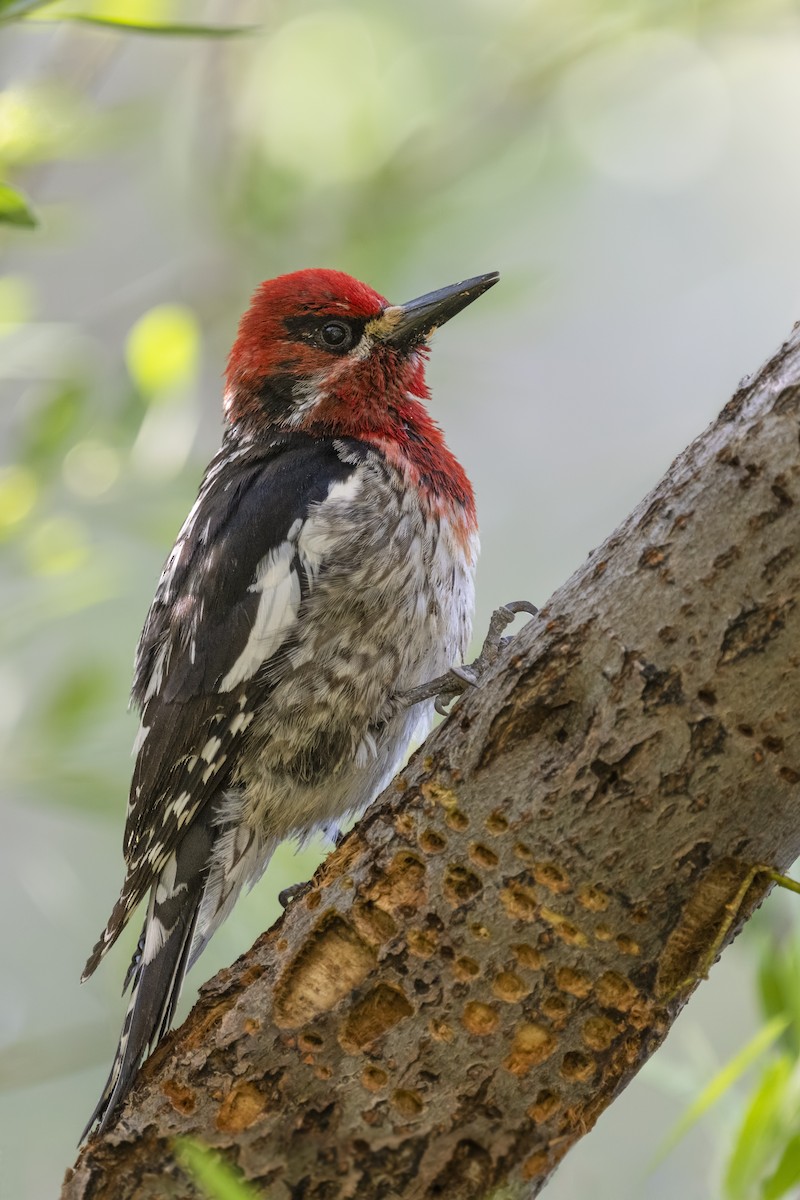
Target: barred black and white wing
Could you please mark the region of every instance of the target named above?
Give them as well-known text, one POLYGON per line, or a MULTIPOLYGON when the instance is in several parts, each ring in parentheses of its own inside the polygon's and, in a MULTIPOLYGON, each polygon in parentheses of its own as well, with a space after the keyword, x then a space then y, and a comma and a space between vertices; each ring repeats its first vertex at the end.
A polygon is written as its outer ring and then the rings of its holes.
POLYGON ((101 1117, 103 1127, 129 1086, 145 1052, 169 1027, 191 951, 214 842, 220 835, 218 815, 250 725, 279 676, 319 563, 306 563, 299 544, 304 525, 323 506, 332 488, 350 478, 366 452, 357 442, 312 439, 296 433, 264 446, 226 444, 210 465, 197 500, 166 563, 137 651, 133 697, 142 714, 124 840, 127 873, 119 898, 87 964, 84 979, 92 973, 139 903, 150 893, 145 926, 128 978, 134 990, 111 1075, 89 1126, 101 1117))

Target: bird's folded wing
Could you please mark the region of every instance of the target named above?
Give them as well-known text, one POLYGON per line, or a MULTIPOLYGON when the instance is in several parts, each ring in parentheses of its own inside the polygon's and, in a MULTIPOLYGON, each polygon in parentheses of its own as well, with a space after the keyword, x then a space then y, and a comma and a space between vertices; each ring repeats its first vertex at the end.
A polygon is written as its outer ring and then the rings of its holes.
POLYGON ((298 433, 257 449, 223 450, 210 465, 197 499, 162 573, 137 652, 132 698, 142 712, 124 839, 127 873, 120 897, 88 963, 85 976, 94 969, 163 868, 189 824, 208 801, 229 784, 243 737, 281 670, 295 633, 300 606, 325 562, 309 562, 300 542, 336 485, 349 480, 365 452, 359 443, 312 439, 298 433))

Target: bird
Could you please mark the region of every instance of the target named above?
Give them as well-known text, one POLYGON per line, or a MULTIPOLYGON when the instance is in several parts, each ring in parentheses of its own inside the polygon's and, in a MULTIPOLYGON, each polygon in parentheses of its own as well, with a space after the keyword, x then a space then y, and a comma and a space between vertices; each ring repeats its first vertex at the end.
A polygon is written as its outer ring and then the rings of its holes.
POLYGON ((471 637, 478 538, 474 490, 428 408, 425 365, 433 332, 498 282, 497 271, 477 276, 397 305, 342 271, 317 268, 282 275, 260 284, 240 322, 225 373, 223 437, 161 574, 135 655, 132 701, 141 714, 123 841, 125 874, 121 892, 82 976, 89 978, 141 903, 146 902, 144 926, 123 986, 132 993, 110 1074, 84 1133, 104 1131, 117 1113, 145 1057, 170 1028, 185 975, 245 888, 260 878, 279 842, 315 831, 335 832, 344 820, 363 811, 393 777, 413 740, 428 733, 439 691, 452 695, 473 678, 461 666, 471 637))

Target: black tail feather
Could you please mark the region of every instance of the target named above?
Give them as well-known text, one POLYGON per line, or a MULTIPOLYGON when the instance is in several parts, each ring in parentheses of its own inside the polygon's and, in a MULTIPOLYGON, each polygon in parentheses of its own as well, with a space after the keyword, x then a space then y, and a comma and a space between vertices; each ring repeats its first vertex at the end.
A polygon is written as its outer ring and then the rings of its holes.
POLYGON ((95 1123, 99 1122, 97 1132, 102 1133, 108 1126, 117 1108, 130 1088, 146 1053, 158 1043, 168 1030, 179 998, 193 936, 200 896, 199 891, 191 910, 175 925, 152 961, 146 964, 140 961, 133 979, 132 997, 127 1011, 113 1065, 99 1101, 81 1137, 85 1138, 95 1123))
POLYGON ((99 1101, 82 1135, 82 1141, 98 1121, 98 1134, 105 1130, 130 1088, 146 1053, 156 1045, 170 1028, 187 967, 204 890, 215 829, 196 825, 188 834, 163 869, 151 892, 145 924, 126 978, 126 985, 132 981, 132 993, 112 1068, 99 1101))
POLYGON ((137 976, 143 956, 146 937, 146 932, 147 926, 145 924, 130 963, 124 980, 121 994, 124 997, 127 992, 130 985, 137 976))

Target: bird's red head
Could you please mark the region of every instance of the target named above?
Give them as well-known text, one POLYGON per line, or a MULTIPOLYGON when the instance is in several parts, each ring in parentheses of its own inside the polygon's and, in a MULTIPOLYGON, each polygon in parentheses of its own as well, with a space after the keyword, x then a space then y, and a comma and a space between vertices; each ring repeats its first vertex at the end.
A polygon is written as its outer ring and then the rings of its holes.
POLYGON ((268 280, 259 285, 243 318, 229 358, 227 376, 226 414, 231 422, 243 421, 257 426, 302 427, 312 408, 307 403, 315 393, 318 397, 343 374, 350 375, 349 355, 361 337, 368 321, 381 313, 388 302, 372 289, 339 271, 310 269, 268 280))
MULTIPOLYGON (((434 330, 497 282, 497 273, 476 277, 401 305, 392 305, 376 291, 340 271, 309 269, 269 280, 259 285, 241 322, 228 362, 226 377, 225 416, 234 430, 253 436, 291 430, 323 436, 349 436, 377 444, 391 459, 425 456, 426 460, 448 455, 440 431, 422 403, 429 398, 423 370, 428 340, 434 330)), ((420 463, 419 476, 428 473, 430 462, 420 463)))

